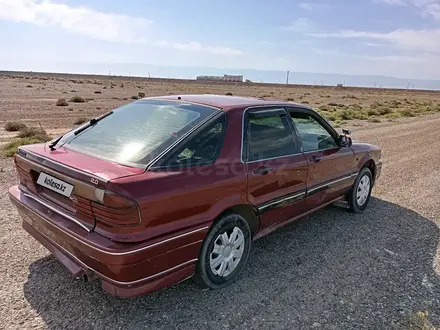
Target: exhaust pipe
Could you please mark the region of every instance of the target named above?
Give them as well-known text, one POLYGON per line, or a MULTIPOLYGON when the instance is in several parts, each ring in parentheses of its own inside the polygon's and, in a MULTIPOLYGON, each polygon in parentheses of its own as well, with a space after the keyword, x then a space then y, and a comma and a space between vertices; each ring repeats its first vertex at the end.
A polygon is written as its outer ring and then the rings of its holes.
POLYGON ((93 272, 89 271, 83 271, 75 277, 76 279, 81 281, 85 283, 90 282, 91 282, 97 278, 97 277, 93 272))

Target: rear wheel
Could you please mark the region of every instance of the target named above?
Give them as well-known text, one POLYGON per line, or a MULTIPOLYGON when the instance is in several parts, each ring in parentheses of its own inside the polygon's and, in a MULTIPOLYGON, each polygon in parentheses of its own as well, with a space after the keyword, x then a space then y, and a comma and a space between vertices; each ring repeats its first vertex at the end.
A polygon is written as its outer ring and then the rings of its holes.
POLYGON ((242 270, 248 258, 251 245, 251 233, 250 228, 247 222, 241 215, 235 214, 228 214, 221 218, 213 225, 203 243, 198 260, 196 274, 194 279, 205 286, 216 289, 225 287, 232 283, 238 276, 242 270))
POLYGON ((351 211, 355 213, 359 213, 363 211, 367 206, 371 196, 371 192, 373 183, 372 178, 372 174, 369 168, 365 167, 359 173, 353 185, 353 188, 349 196, 349 206, 351 211))

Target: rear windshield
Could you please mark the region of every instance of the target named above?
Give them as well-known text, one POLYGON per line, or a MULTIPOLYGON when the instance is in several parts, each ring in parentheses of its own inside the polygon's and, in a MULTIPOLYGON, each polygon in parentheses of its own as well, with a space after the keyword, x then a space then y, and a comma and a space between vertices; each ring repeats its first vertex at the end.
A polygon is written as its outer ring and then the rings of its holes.
POLYGON ((65 146, 72 149, 123 164, 146 165, 179 138, 201 122, 219 110, 208 107, 191 104, 170 101, 148 100, 140 100, 116 109, 111 114, 76 136, 72 132, 65 136, 62 141, 65 146))

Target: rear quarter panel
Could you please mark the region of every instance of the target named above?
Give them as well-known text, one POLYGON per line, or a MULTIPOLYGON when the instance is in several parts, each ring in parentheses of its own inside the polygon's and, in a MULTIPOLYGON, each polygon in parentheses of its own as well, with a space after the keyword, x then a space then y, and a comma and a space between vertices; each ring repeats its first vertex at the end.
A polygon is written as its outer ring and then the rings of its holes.
MULTIPOLYGON (((136 241, 143 241, 179 232, 211 225, 218 216, 227 209, 236 205, 248 204, 246 196, 247 176, 246 166, 240 161, 241 147, 241 111, 228 111, 228 126, 220 155, 214 164, 184 169, 168 170, 150 170, 139 176, 123 178, 110 181, 109 186, 110 190, 130 197, 137 201, 140 207, 142 222, 138 227, 132 228, 125 233, 127 240, 136 241)), ((121 235, 118 239, 125 239, 121 235)))

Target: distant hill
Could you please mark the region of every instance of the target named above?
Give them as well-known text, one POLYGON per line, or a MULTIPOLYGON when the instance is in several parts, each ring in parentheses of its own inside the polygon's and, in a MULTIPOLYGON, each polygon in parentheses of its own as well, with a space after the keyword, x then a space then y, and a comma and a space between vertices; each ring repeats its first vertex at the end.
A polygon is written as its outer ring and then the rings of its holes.
MULTIPOLYGON (((166 78, 195 79, 199 75, 212 75, 235 74, 242 75, 253 82, 276 83, 286 83, 286 71, 276 70, 236 69, 205 67, 156 66, 148 64, 132 63, 106 64, 100 63, 64 63, 58 66, 63 69, 54 71, 58 73, 73 73, 115 75, 166 78)), ((386 76, 366 75, 355 75, 324 73, 302 72, 290 72, 289 79, 289 83, 295 84, 316 85, 336 86, 338 84, 344 84, 344 86, 396 88, 407 89, 405 88, 416 89, 440 90, 440 80, 406 79, 386 76)), ((38 68, 30 68, 25 71, 45 71, 38 68)), ((8 68, 0 68, 6 70, 8 68)))

